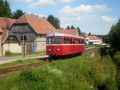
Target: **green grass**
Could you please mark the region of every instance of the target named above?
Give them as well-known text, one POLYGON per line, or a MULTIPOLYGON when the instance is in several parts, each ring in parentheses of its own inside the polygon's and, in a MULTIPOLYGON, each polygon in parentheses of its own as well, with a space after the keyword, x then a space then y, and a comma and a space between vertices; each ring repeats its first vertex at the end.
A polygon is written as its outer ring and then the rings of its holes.
POLYGON ((2 68, 6 68, 15 66, 27 64, 31 63, 44 62, 38 59, 28 59, 26 60, 19 60, 8 63, 2 64, 0 64, 0 70, 2 68))
POLYGON ((103 90, 117 90, 116 87, 115 74, 116 76, 116 69, 109 56, 103 57, 97 56, 94 58, 84 57, 82 56, 80 57, 73 58, 69 60, 61 60, 54 62, 49 63, 43 66, 35 68, 26 68, 18 72, 0 76, 0 90, 96 90, 102 87, 107 89, 101 89, 103 90))
MULTIPOLYGON (((4 57, 10 57, 19 56, 23 56, 23 53, 13 53, 9 51, 8 50, 4 57)), ((45 51, 43 51, 39 52, 29 53, 25 54, 25 56, 30 56, 33 55, 31 56, 38 55, 45 55, 45 51)))

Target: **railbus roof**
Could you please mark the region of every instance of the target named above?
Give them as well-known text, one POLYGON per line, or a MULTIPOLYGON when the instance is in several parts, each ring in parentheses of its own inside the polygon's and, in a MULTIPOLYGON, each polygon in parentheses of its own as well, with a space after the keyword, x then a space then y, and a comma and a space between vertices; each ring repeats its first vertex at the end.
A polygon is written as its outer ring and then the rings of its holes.
POLYGON ((76 36, 68 34, 56 33, 50 33, 52 34, 48 34, 47 37, 58 36, 67 36, 71 37, 80 38, 84 39, 84 37, 80 36, 76 36))

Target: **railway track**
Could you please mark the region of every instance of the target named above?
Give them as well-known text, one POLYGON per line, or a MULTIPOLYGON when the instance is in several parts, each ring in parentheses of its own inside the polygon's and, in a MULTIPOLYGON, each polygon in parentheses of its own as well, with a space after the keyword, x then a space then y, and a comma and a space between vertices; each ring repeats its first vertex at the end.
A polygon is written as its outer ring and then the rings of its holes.
MULTIPOLYGON (((1 68, 0 71, 0 75, 3 74, 5 74, 13 72, 18 71, 24 68, 29 67, 36 67, 44 65, 48 63, 48 60, 50 62, 54 62, 54 60, 51 61, 50 58, 47 58, 43 59, 43 62, 33 63, 26 64, 22 65, 16 66, 5 68, 1 68)), ((92 48, 92 49, 85 50, 82 55, 84 56, 88 56, 92 54, 95 49, 96 48, 92 48)), ((69 59, 68 57, 67 59, 69 59)), ((71 58, 71 57, 70 56, 70 58, 71 58)))

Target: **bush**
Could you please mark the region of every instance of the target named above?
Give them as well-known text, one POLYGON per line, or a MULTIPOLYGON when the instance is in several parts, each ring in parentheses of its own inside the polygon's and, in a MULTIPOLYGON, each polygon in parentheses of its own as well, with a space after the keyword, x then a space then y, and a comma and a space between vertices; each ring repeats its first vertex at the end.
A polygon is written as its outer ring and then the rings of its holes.
POLYGON ((120 65, 120 51, 119 51, 117 52, 116 52, 114 56, 114 60, 117 65, 120 65))
POLYGON ((118 84, 118 89, 120 90, 120 51, 119 51, 115 53, 114 58, 114 62, 116 63, 117 67, 117 71, 116 80, 118 84))
POLYGON ((107 55, 107 48, 105 47, 101 47, 100 50, 100 56, 104 56, 107 55))
POLYGON ((110 56, 108 56, 108 55, 103 57, 97 56, 96 55, 92 63, 93 67, 93 69, 92 69, 94 73, 92 74, 94 74, 95 86, 96 86, 98 90, 117 90, 117 86, 116 88, 117 85, 115 76, 116 74, 116 68, 114 64, 113 64, 111 59, 110 56))
POLYGON ((11 56, 12 54, 12 52, 8 50, 6 51, 5 52, 5 56, 11 56))
POLYGON ((38 76, 33 73, 32 69, 31 69, 27 68, 29 69, 25 69, 21 72, 20 76, 20 80, 33 81, 37 81, 38 80, 38 76))

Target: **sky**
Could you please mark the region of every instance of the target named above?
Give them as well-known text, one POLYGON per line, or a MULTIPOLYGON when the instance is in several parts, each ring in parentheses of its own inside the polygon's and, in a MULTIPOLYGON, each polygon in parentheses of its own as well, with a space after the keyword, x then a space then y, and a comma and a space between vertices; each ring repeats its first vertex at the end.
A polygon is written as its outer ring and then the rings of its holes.
POLYGON ((84 32, 88 33, 104 35, 109 33, 111 26, 115 24, 118 20, 120 17, 120 0, 8 0, 10 3, 11 9, 13 12, 17 9, 20 9, 25 12, 29 14, 33 14, 37 15, 41 17, 46 17, 51 14, 59 18, 61 23, 61 27, 65 28, 65 27, 69 25, 69 26, 73 25, 76 27, 80 27, 81 31, 84 32))

